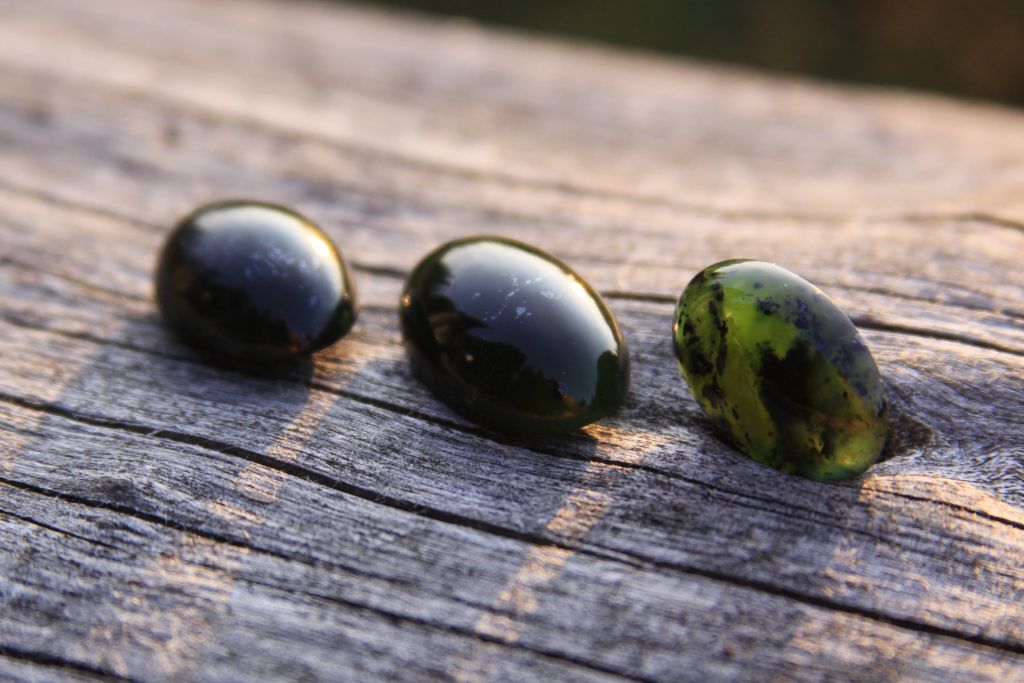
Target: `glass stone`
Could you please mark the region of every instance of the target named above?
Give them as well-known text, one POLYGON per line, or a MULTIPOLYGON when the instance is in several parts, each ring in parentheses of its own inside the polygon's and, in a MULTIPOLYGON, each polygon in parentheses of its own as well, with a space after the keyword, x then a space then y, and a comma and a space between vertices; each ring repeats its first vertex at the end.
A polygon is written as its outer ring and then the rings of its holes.
POLYGON ((263 362, 297 358, 329 345, 341 338, 352 326, 356 317, 353 287, 341 254, 328 237, 310 220, 284 207, 249 201, 228 201, 205 205, 183 219, 168 237, 160 256, 156 276, 157 301, 164 320, 186 340, 199 347, 242 362, 263 362))
POLYGON ((857 476, 878 460, 885 442, 889 416, 884 387, 875 361, 850 319, 817 287, 777 265, 759 261, 733 260, 717 263, 701 271, 686 287, 676 308, 673 329, 674 346, 680 369, 699 404, 723 437, 753 459, 783 471, 818 480, 833 480, 857 476))
POLYGON ((446 243, 425 257, 415 268, 405 285, 400 304, 402 332, 414 372, 439 398, 463 416, 495 430, 518 435, 538 435, 572 431, 617 411, 627 393, 629 378, 629 355, 618 325, 598 294, 566 265, 542 251, 516 241, 490 237, 477 237, 446 243))

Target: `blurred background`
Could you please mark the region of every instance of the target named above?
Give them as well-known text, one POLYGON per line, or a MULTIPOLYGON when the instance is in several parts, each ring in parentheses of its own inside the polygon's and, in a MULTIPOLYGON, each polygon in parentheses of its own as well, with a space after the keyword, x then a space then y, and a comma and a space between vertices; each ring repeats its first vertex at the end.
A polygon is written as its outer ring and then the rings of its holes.
POLYGON ((1024 0, 631 0, 376 0, 376 4, 412 8, 427 12, 469 18, 487 23, 739 64, 848 82, 904 86, 1024 105, 1024 0))

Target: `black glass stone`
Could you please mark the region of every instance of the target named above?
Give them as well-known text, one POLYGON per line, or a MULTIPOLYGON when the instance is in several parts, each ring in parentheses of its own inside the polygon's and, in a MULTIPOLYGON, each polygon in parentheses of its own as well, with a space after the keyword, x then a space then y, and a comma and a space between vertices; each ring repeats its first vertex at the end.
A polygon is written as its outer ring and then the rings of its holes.
POLYGON ((227 201, 205 205, 183 219, 168 237, 160 256, 156 276, 156 291, 159 308, 166 322, 187 341, 201 348, 243 362, 275 361, 298 358, 334 343, 352 327, 356 316, 353 286, 339 250, 312 221, 282 206, 249 201, 227 201))
POLYGON ((476 237, 447 243, 426 256, 411 273, 401 297, 400 310, 402 331, 414 372, 447 404, 465 417, 496 430, 517 435, 537 435, 572 431, 615 412, 624 400, 629 384, 629 355, 617 323, 597 293, 564 263, 537 249, 512 240, 490 237, 476 237))

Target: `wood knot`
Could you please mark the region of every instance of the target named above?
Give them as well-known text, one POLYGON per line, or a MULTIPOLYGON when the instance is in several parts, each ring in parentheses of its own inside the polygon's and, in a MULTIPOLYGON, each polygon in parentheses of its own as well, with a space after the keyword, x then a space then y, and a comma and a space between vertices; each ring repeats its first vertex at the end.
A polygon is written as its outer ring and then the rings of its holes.
POLYGON ((98 495, 105 501, 112 504, 125 505, 131 505, 139 503, 145 496, 131 479, 120 477, 101 477, 82 482, 81 491, 90 493, 94 496, 98 495))
POLYGON ((921 450, 935 443, 937 435, 934 429, 908 411, 906 404, 901 397, 893 397, 890 393, 890 414, 889 427, 886 442, 879 463, 898 456, 921 450))

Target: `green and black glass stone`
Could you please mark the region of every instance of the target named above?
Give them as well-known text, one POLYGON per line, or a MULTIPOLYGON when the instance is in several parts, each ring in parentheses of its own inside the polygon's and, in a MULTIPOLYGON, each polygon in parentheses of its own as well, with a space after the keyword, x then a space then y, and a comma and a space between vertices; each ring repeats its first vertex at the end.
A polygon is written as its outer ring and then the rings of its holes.
POLYGON ((515 241, 488 236, 448 242, 425 257, 411 273, 401 297, 400 310, 402 331, 414 372, 446 403, 463 416, 496 430, 518 435, 535 435, 572 431, 617 411, 627 393, 629 378, 629 355, 618 325, 598 294, 567 266, 545 252, 515 241))
POLYGON ((247 201, 226 201, 203 206, 180 221, 167 240, 160 256, 156 277, 157 301, 164 319, 186 340, 203 349, 245 364, 298 358, 334 343, 352 327, 356 316, 353 287, 339 250, 315 224, 293 211, 277 205, 247 201))
POLYGON ((718 263, 701 271, 687 286, 676 308, 673 329, 675 349, 680 368, 699 404, 723 436, 751 458, 786 472, 821 480, 843 479, 859 475, 879 459, 886 438, 888 415, 884 387, 874 359, 850 319, 815 286, 779 266, 761 261, 734 260, 718 263))

